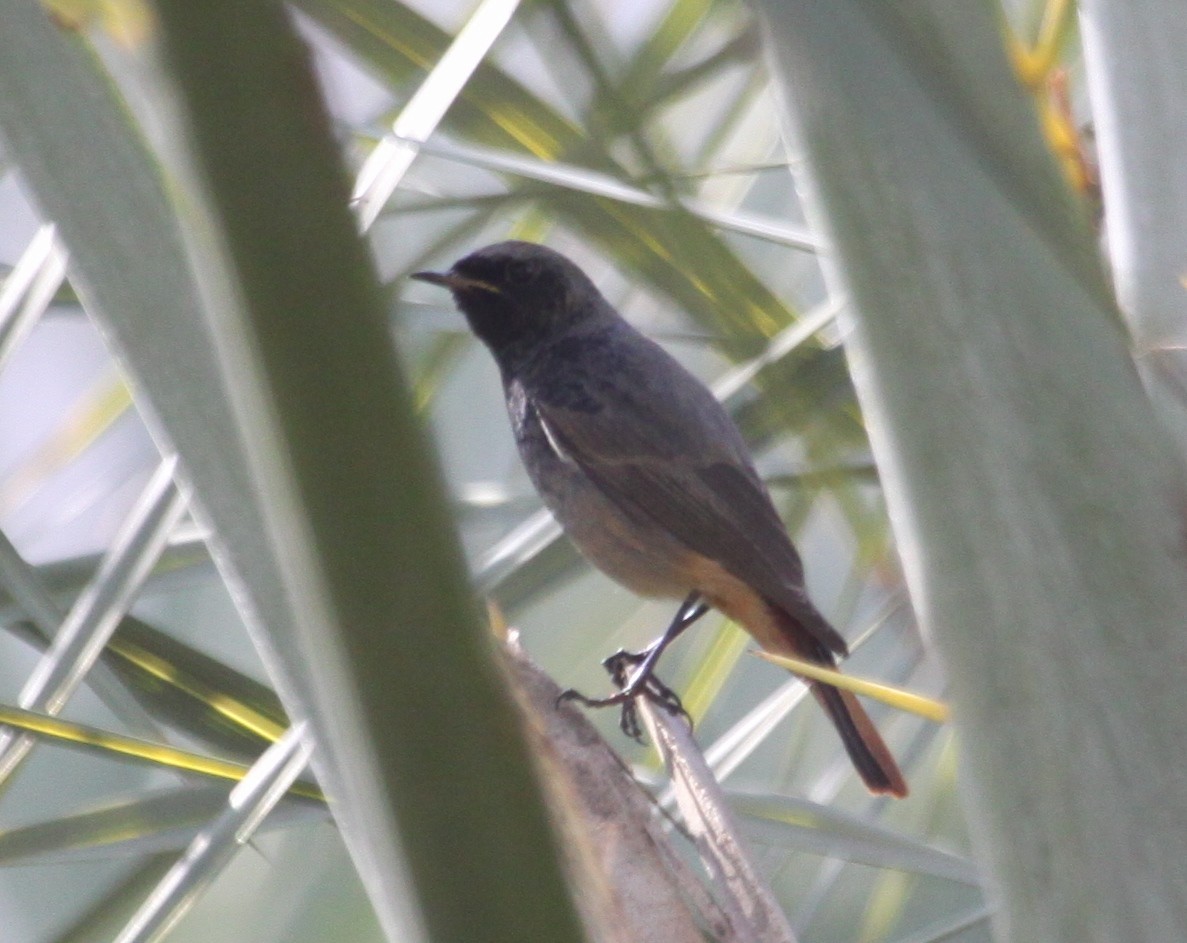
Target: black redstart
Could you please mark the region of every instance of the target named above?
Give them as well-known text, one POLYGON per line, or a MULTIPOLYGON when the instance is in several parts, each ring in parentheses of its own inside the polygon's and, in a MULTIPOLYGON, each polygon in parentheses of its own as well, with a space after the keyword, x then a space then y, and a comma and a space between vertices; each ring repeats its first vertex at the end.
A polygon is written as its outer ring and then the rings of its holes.
MULTIPOLYGON (((447 273, 419 272, 411 277, 448 288, 475 334, 489 347, 500 369, 515 438, 530 476, 545 502, 584 556, 609 576, 640 595, 704 600, 744 627, 764 649, 832 666, 847 644, 806 596, 802 563, 754 467, 740 431, 706 387, 661 348, 627 323, 575 263, 541 245, 511 241, 485 247, 460 260, 447 273)), ((814 695, 833 721, 860 776, 872 792, 905 796, 906 782, 871 719, 851 693, 810 681, 814 695)))

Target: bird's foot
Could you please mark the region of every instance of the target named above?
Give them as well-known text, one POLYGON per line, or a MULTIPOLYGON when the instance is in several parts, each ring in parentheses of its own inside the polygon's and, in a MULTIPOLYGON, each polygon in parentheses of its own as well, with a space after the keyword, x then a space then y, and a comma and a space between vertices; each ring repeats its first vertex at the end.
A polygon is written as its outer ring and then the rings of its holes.
POLYGON ((621 706, 620 727, 626 735, 637 741, 642 741, 642 727, 639 721, 636 700, 642 695, 672 714, 688 716, 675 692, 658 680, 646 662, 652 651, 636 652, 620 650, 604 659, 602 663, 620 690, 614 694, 603 698, 591 698, 573 689, 565 690, 558 698, 558 702, 571 700, 592 708, 621 706), (643 665, 645 670, 631 671, 643 665))

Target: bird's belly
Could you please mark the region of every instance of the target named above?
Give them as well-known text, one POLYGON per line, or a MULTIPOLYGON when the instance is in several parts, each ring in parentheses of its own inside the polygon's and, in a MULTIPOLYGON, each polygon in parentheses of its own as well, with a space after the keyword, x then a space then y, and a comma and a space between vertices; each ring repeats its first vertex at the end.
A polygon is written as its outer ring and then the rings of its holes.
POLYGON ((511 395, 508 402, 521 456, 537 490, 572 542, 593 565, 616 581, 640 595, 659 597, 683 598, 691 589, 691 551, 667 532, 642 515, 625 510, 603 494, 575 463, 560 453, 555 443, 550 441, 535 412, 521 395, 511 395))
POLYGON ((582 476, 566 487, 545 496, 546 503, 579 551, 595 566, 616 581, 643 596, 683 598, 691 589, 689 560, 690 552, 670 535, 650 523, 627 515, 582 476))

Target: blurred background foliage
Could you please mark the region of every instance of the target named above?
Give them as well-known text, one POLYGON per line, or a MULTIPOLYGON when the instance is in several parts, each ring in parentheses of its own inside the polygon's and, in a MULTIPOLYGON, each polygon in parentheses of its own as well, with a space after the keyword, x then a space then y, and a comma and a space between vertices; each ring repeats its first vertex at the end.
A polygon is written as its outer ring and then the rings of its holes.
MULTIPOLYGON (((850 671, 942 697, 944 683, 917 636, 834 316, 844 299, 828 298, 796 193, 797 156, 781 140, 754 21, 738 0, 542 0, 524 3, 421 152, 369 234, 389 294, 392 331, 435 439, 476 584, 522 632, 527 651, 560 682, 596 694, 609 688, 598 661, 618 647, 639 648, 667 622, 670 606, 640 601, 589 569, 552 527, 516 458, 493 365, 444 298, 405 277, 506 237, 544 241, 581 263, 617 307, 718 390, 745 430, 807 566, 811 594, 854 644, 850 671)), ((950 729, 873 708, 912 785, 912 798, 895 804, 866 796, 822 716, 785 674, 749 656, 746 636, 714 615, 665 656, 661 675, 683 695, 763 867, 803 940, 987 940, 987 911, 955 795, 955 750, 950 729)), ((114 359, 67 283, 20 342, 0 347, 0 528, 66 609, 158 460, 114 359)), ((164 867, 222 800, 221 785, 92 750, 41 744, 0 797, 0 899, 5 941, 109 940, 164 867)), ((71 719, 220 756, 250 759, 284 727, 283 710, 193 523, 180 528, 102 662, 109 684, 132 692, 145 717, 85 687, 64 712, 71 719)), ((369 905, 325 809, 295 800, 282 804, 266 830, 197 901, 169 939, 381 939, 369 905)), ((471 12, 470 1, 296 0, 293 15, 312 47, 348 165, 358 170, 471 12)), ((1019 0, 1004 12, 1021 79, 1031 86, 1075 185, 1094 200, 1091 166, 1079 134, 1083 101, 1071 4, 1019 0)), ((129 132, 145 135, 169 177, 179 157, 152 112, 159 86, 150 13, 136 2, 54 0, 54 17, 93 49, 129 109, 129 132)), ((14 704, 46 638, 9 589, 0 588, 0 702, 14 704)), ((7 158, 0 181, 0 257, 10 273, 42 223, 7 158)), ((608 712, 594 718, 644 780, 662 790, 662 775, 651 752, 624 739, 608 712)))

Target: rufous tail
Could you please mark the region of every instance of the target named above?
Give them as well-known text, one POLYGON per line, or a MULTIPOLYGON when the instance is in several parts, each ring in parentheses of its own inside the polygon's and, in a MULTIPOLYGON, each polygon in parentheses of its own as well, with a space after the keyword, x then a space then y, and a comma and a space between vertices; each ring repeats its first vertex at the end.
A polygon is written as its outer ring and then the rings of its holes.
POLYGON ((840 735, 844 746, 858 773, 871 793, 886 794, 901 798, 908 794, 908 786, 896 762, 870 717, 852 693, 818 683, 811 683, 813 694, 828 714, 840 735))
MULTIPOLYGON (((809 681, 812 692, 827 713, 839 733, 846 751, 867 788, 873 793, 904 797, 908 794, 908 786, 895 760, 868 714, 852 693, 822 683, 809 681)), ((835 655, 821 642, 807 632, 793 616, 772 605, 769 609, 775 616, 781 638, 779 647, 789 649, 789 654, 831 667, 835 665, 835 655)))

